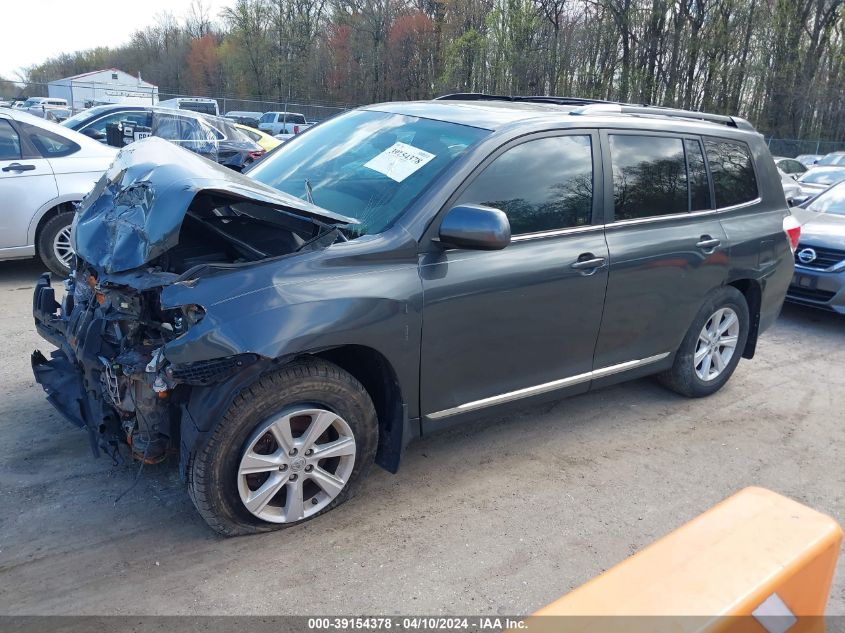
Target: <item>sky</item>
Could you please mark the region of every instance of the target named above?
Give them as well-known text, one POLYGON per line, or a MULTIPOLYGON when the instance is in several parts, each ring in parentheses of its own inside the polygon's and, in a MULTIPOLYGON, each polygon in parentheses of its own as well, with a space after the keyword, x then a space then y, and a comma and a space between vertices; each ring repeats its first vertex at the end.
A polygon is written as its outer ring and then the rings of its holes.
MULTIPOLYGON (((192 0, 13 0, 3 3, 2 37, 0 35, 0 76, 9 79, 16 79, 19 70, 65 52, 71 52, 103 46, 113 47, 126 42, 133 31, 155 23, 157 15, 169 11, 180 19, 189 12, 192 0)), ((233 0, 201 0, 212 20, 217 20, 221 9, 233 4, 233 0)))

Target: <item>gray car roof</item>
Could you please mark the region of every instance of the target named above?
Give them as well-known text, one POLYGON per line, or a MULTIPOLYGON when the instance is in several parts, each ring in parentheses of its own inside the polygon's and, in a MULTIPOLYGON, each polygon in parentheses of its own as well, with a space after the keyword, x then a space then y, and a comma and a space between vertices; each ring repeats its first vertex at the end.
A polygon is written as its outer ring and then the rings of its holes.
POLYGON ((697 119, 646 113, 617 113, 597 112, 577 115, 572 113, 582 107, 537 102, 484 100, 428 100, 430 101, 387 102, 363 106, 364 110, 388 112, 471 126, 495 131, 521 124, 549 124, 555 127, 631 127, 633 121, 638 129, 666 130, 668 122, 672 131, 694 134, 715 134, 728 136, 753 134, 757 132, 697 119))

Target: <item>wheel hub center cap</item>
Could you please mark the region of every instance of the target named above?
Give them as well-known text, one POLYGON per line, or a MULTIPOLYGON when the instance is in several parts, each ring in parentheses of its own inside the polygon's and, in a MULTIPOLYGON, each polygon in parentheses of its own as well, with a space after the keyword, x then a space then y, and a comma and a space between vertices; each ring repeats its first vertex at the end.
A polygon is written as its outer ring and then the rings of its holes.
POLYGON ((306 461, 304 457, 297 457, 292 460, 290 467, 292 472, 297 473, 305 469, 306 461))

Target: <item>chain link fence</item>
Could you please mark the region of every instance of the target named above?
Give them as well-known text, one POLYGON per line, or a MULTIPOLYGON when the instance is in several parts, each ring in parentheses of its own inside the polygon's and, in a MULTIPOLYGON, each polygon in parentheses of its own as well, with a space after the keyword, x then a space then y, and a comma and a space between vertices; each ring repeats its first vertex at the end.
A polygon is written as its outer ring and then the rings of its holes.
POLYGON ((142 81, 121 82, 117 80, 104 82, 65 79, 48 83, 22 82, 8 81, 0 84, 0 101, 7 102, 21 101, 31 97, 52 97, 66 100, 71 115, 98 104, 117 103, 136 105, 154 105, 162 101, 180 98, 205 98, 216 100, 220 116, 232 112, 249 112, 262 114, 266 112, 292 112, 304 115, 309 122, 318 122, 356 106, 349 104, 341 104, 329 101, 291 98, 279 100, 250 98, 226 95, 183 94, 172 92, 161 92, 157 87, 142 81))
POLYGON ((810 140, 792 139, 785 139, 767 138, 767 144, 773 156, 786 157, 793 158, 797 156, 810 154, 815 155, 824 155, 834 151, 845 150, 845 141, 810 140))
MULTIPOLYGON (((140 80, 125 81, 121 83, 115 80, 105 82, 87 81, 83 79, 64 79, 48 83, 0 82, 0 101, 13 101, 33 97, 55 97, 67 99, 71 114, 100 103, 110 103, 153 104, 170 99, 198 97, 215 99, 221 116, 231 112, 263 113, 268 112, 289 112, 301 114, 310 122, 318 122, 356 106, 323 100, 289 98, 282 100, 262 99, 228 95, 207 95, 160 92, 157 87, 140 80)), ((767 138, 769 149, 774 156, 794 157, 804 154, 822 154, 845 149, 845 141, 767 138)))

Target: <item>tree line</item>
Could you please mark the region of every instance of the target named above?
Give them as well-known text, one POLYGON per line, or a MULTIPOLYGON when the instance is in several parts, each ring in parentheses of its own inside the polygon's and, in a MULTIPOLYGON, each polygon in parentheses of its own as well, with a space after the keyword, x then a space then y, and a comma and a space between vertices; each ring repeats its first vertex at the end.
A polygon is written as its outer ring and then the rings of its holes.
POLYGON ((845 0, 236 0, 218 16, 211 16, 200 0, 195 0, 185 18, 160 14, 155 25, 136 31, 125 45, 64 54, 25 70, 21 79, 39 83, 102 68, 117 67, 157 84, 163 93, 221 96, 282 101, 286 99, 354 105, 387 100, 420 99, 450 92, 482 92, 513 95, 554 94, 669 106, 745 116, 763 133, 780 138, 845 139, 845 0))

